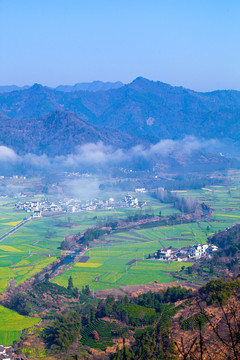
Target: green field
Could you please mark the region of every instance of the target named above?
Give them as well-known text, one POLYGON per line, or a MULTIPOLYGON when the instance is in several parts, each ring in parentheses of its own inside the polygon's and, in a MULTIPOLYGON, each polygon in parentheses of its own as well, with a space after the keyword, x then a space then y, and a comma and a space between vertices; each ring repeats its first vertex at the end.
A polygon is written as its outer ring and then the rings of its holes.
MULTIPOLYGON (((88 283, 93 290, 112 288, 124 285, 145 284, 152 281, 165 282, 172 281, 171 271, 179 270, 185 263, 173 263, 169 265, 160 261, 146 260, 148 254, 153 252, 162 247, 178 247, 191 246, 197 243, 205 243, 207 240, 207 236, 213 234, 215 231, 222 230, 240 221, 240 175, 240 173, 233 181, 232 190, 225 186, 214 186, 198 190, 184 191, 179 194, 182 196, 193 196, 199 201, 209 203, 213 209, 212 218, 210 222, 203 221, 198 223, 194 223, 171 226, 166 226, 118 232, 110 235, 106 238, 109 242, 108 246, 91 250, 87 254, 90 258, 89 262, 83 267, 75 266, 54 281, 66 286, 69 275, 73 277, 75 285, 80 287, 88 283), (126 265, 135 258, 144 259, 144 260, 131 265, 126 265), (103 264, 95 268, 91 268, 91 263, 103 264)), ((175 210, 168 204, 160 204, 154 199, 151 206, 156 214, 161 210, 163 216, 163 210, 172 212, 175 210)), ((144 200, 148 199, 146 194, 141 194, 144 200)), ((125 210, 125 214, 130 212, 125 210)), ((122 213, 117 215, 121 217, 122 213)))
POLYGON ((2 306, 0 306, 0 344, 2 344, 5 346, 13 345, 12 344, 14 340, 18 340, 20 336, 23 329, 31 327, 40 322, 40 318, 35 318, 24 316, 21 315, 16 312, 13 311, 2 306))
MULTIPOLYGON (((54 280, 59 284, 66 286, 69 276, 71 275, 73 279, 74 285, 80 288, 84 285, 89 284, 91 289, 97 290, 102 289, 106 289, 118 287, 121 285, 125 285, 146 284, 155 281, 162 283, 171 282, 173 279, 169 272, 179 270, 183 266, 190 266, 190 263, 174 262, 170 264, 166 264, 165 262, 150 260, 146 260, 147 255, 157 250, 160 246, 158 241, 149 241, 151 242, 137 243, 130 243, 127 245, 112 245, 108 247, 97 248, 91 250, 86 254, 91 257, 84 267, 75 264, 72 268, 54 280), (136 258, 142 260, 130 265, 126 265, 134 259, 136 258), (97 268, 92 266, 97 263, 97 268)), ((184 241, 184 247, 186 242, 184 241)))
MULTIPOLYGON (((99 211, 70 214, 52 217, 36 219, 29 223, 7 238, 0 242, 0 269, 1 273, 0 286, 0 292, 4 291, 7 287, 10 280, 14 280, 15 284, 18 284, 33 276, 35 273, 39 272, 42 268, 56 260, 56 257, 61 255, 60 245, 65 236, 81 232, 100 221, 105 221, 109 218, 124 218, 133 211, 137 210, 124 208, 110 211, 99 211), (74 224, 72 228, 60 226, 70 222, 74 224)), ((5 198, 0 200, 0 235, 5 233, 21 221, 30 215, 26 213, 13 211, 16 200, 5 198)), ((153 209, 157 214, 161 208, 161 212, 172 213, 177 211, 168 204, 159 204, 153 199, 153 209)), ((143 194, 145 200, 150 199, 147 195, 143 194)), ((40 196, 35 196, 33 200, 37 200, 40 196)), ((28 198, 24 198, 24 201, 33 199, 28 198)))
MULTIPOLYGON (((183 196, 194 196, 197 200, 209 203, 214 208, 211 223, 204 222, 133 230, 111 234, 107 238, 108 246, 88 251, 87 255, 91 256, 89 264, 98 262, 98 268, 85 265, 75 266, 60 277, 56 281, 62 284, 66 284, 67 279, 71 273, 77 286, 89 284, 96 289, 114 287, 127 284, 138 284, 153 281, 165 282, 173 280, 167 266, 157 262, 157 270, 151 266, 146 259, 148 255, 162 247, 178 247, 191 246, 196 243, 203 243, 207 241, 207 236, 218 230, 222 230, 236 222, 240 221, 240 188, 239 175, 233 177, 233 183, 230 187, 214 186, 198 190, 184 191, 179 194, 183 196), (145 259, 140 264, 126 265, 136 258, 145 259), (147 266, 143 270, 143 263, 147 266)), ((77 213, 38 219, 32 221, 0 243, 0 269, 1 273, 0 292, 7 288, 9 280, 14 279, 16 284, 24 281, 38 272, 45 266, 54 261, 61 252, 59 247, 65 236, 80 232, 100 221, 105 221, 110 218, 124 218, 133 212, 140 211, 136 209, 122 208, 114 210, 77 213), (75 227, 69 228, 60 225, 72 222, 75 227)), ((26 213, 13 211, 15 200, 0 199, 0 234, 4 233, 14 226, 14 224, 26 217, 26 213)), ((156 215, 161 211, 163 215, 171 214, 178 211, 169 204, 161 204, 155 199, 150 198, 147 194, 137 194, 140 200, 147 201, 156 215)), ((106 193, 105 197, 117 197, 112 193, 106 193)), ((118 194, 119 200, 124 194, 118 194)))
MULTIPOLYGON (((54 280, 61 285, 66 285, 70 274, 73 278, 74 286, 81 287, 88 284, 92 290, 116 288, 125 285, 145 284, 155 281, 163 284, 175 280, 171 273, 180 270, 182 266, 189 266, 190 264, 178 262, 170 264, 154 260, 147 260, 148 255, 163 247, 175 247, 179 248, 207 241, 207 236, 212 234, 216 231, 224 229, 240 221, 240 173, 230 173, 232 184, 228 186, 213 186, 197 190, 185 191, 178 194, 182 196, 192 196, 199 201, 208 203, 213 209, 211 222, 202 221, 198 223, 183 224, 150 228, 136 229, 109 234, 106 238, 108 244, 103 246, 93 244, 87 255, 91 257, 88 262, 83 264, 76 264, 69 270, 54 280), (129 265, 127 264, 135 259, 141 260, 129 265)), ((46 266, 56 260, 61 253, 60 245, 66 235, 80 233, 100 221, 104 222, 110 219, 123 219, 139 209, 120 208, 115 210, 76 213, 37 219, 30 222, 9 237, 0 242, 0 293, 6 289, 10 280, 18 284, 29 278, 46 266), (70 222, 75 225, 72 228, 61 226, 70 222)), ((24 212, 17 212, 13 209, 16 199, 0 198, 0 235, 4 234, 29 215, 24 212)), ((163 216, 179 212, 170 204, 162 204, 145 194, 135 194, 140 200, 147 201, 155 215, 161 214, 163 216)), ((17 337, 18 339, 22 326, 13 328, 0 328, 0 342, 8 342, 17 337)), ((101 196, 105 198, 113 197, 121 199, 124 194, 108 193, 101 196)), ((2 319, 6 318, 9 314, 2 312, 2 319)), ((25 322, 23 327, 27 327, 29 323, 25 322)), ((23 322, 27 319, 23 317, 23 322)))

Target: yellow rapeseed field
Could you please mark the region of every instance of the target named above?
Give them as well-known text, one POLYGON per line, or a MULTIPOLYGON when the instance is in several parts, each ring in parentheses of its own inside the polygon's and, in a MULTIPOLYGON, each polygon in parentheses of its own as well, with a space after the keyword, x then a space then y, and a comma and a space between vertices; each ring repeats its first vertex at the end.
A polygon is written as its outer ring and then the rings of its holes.
POLYGON ((186 190, 171 190, 171 192, 181 193, 185 193, 188 191, 186 190))
POLYGON ((240 216, 236 215, 220 214, 216 214, 216 216, 229 217, 240 218, 240 216))
POLYGON ((75 266, 78 267, 93 268, 97 268, 103 265, 102 263, 76 263, 75 266))
POLYGON ((15 226, 16 226, 20 223, 22 222, 20 221, 15 221, 11 222, 5 223, 2 225, 15 226))
POLYGON ((11 246, 4 245, 0 245, 0 250, 6 251, 9 252, 22 252, 22 251, 18 249, 11 246))

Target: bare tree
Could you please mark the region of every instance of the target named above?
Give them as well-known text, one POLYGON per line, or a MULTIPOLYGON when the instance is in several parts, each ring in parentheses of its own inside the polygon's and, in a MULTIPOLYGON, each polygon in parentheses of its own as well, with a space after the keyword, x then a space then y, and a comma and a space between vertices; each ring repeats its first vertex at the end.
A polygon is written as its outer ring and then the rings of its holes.
POLYGON ((182 336, 179 342, 174 341, 181 359, 186 360, 210 360, 214 359, 223 360, 240 360, 240 303, 238 298, 239 294, 237 292, 229 298, 226 305, 215 291, 215 296, 216 302, 215 306, 207 307, 205 302, 200 299, 196 300, 194 312, 198 311, 205 323, 204 327, 201 321, 198 322, 195 330, 189 338, 188 341, 182 336))

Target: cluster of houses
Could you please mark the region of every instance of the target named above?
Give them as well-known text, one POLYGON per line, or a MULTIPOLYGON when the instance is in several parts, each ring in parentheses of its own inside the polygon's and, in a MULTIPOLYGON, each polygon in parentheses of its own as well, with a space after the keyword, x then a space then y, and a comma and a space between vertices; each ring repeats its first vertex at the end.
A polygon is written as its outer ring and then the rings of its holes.
POLYGON ((196 259, 196 260, 202 257, 212 257, 212 256, 214 252, 218 251, 218 247, 214 245, 202 244, 197 244, 199 245, 194 245, 191 247, 185 247, 180 249, 172 248, 163 248, 159 250, 158 250, 151 256, 149 257, 159 260, 170 261, 168 262, 177 261, 186 261, 196 259))
POLYGON ((67 199, 56 201, 43 200, 41 201, 35 201, 17 202, 15 205, 15 210, 22 210, 29 213, 33 213, 33 217, 40 217, 44 214, 55 213, 72 213, 84 211, 103 210, 110 210, 117 207, 133 207, 137 208, 146 204, 138 201, 138 199, 128 193, 125 198, 118 202, 111 198, 107 200, 102 200, 96 199, 92 200, 88 200, 84 202, 76 199, 67 199))
MULTIPOLYGON (((140 208, 148 205, 147 202, 139 200, 139 199, 128 193, 118 206, 123 207, 127 207, 140 208)), ((145 188, 141 188, 143 189, 136 189, 136 192, 144 192, 145 190, 145 188), (137 191, 138 190, 140 191, 137 191)))
POLYGON ((138 208, 139 206, 139 202, 138 198, 136 198, 130 194, 127 194, 123 200, 122 201, 122 206, 127 207, 134 207, 138 208))
POLYGON ((112 209, 112 200, 110 199, 106 201, 96 200, 89 200, 84 203, 78 200, 72 199, 65 199, 67 200, 51 201, 46 200, 40 201, 26 201, 25 203, 17 202, 15 205, 15 210, 22 210, 29 213, 33 213, 33 217, 39 217, 43 214, 56 213, 73 213, 83 211, 95 210, 100 209, 112 209))
POLYGON ((137 193, 145 193, 148 191, 144 188, 136 188, 135 191, 137 193))
POLYGON ((19 356, 16 354, 15 353, 13 348, 11 347, 6 347, 2 345, 0 345, 0 360, 16 360, 25 359, 27 358, 23 355, 19 356))

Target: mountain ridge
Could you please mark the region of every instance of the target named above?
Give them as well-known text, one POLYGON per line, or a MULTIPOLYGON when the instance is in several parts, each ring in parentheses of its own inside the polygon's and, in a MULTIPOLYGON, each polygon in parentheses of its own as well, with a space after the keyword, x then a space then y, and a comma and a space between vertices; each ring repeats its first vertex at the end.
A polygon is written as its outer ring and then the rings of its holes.
POLYGON ((239 126, 240 112, 240 92, 235 90, 224 90, 202 93, 180 87, 174 87, 166 83, 152 81, 138 76, 133 82, 119 88, 93 92, 80 90, 73 92, 57 91, 36 83, 30 88, 23 90, 0 94, 0 113, 4 116, 14 119, 14 123, 20 122, 23 127, 26 120, 34 126, 34 119, 42 118, 56 111, 70 112, 89 125, 97 128, 104 132, 106 128, 112 128, 112 137, 119 137, 116 132, 120 132, 126 136, 134 137, 150 143, 156 143, 163 139, 180 139, 192 135, 198 138, 217 139, 227 143, 233 143, 240 146, 240 130, 239 126))
POLYGON ((87 123, 71 112, 57 110, 45 116, 34 119, 26 119, 18 121, 14 119, 6 117, 4 114, 0 114, 0 144, 12 148, 19 154, 33 153, 38 155, 42 155, 46 154, 53 157, 62 155, 75 154, 77 147, 90 143, 97 143, 101 142, 107 145, 124 148, 130 146, 133 142, 137 144, 141 142, 138 138, 107 127, 102 129, 87 123))
MULTIPOLYGON (((73 85, 59 85, 55 87, 56 88, 46 86, 47 88, 52 89, 58 91, 68 92, 83 91, 95 92, 98 91, 106 91, 113 88, 114 89, 121 88, 124 84, 120 81, 114 82, 92 81, 94 82, 89 82, 77 83, 73 85)), ((36 83, 31 86, 29 85, 20 86, 14 85, 4 85, 0 86, 0 94, 9 92, 26 90, 36 85, 45 86, 36 83)))

